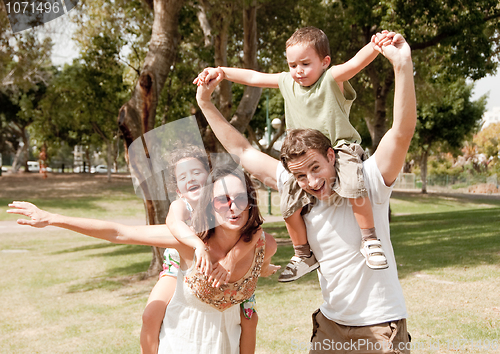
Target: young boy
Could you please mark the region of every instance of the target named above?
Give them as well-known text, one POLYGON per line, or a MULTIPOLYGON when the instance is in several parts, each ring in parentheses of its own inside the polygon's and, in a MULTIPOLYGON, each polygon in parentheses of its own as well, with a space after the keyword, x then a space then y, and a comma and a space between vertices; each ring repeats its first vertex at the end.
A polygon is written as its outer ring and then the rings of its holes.
MULTIPOLYGON (((296 31, 286 42, 286 56, 290 71, 277 74, 268 74, 240 68, 206 68, 193 83, 200 85, 206 83, 220 75, 230 81, 251 86, 274 88, 279 88, 285 100, 285 109, 286 125, 288 129, 307 128, 319 130, 329 138, 335 151, 335 167, 337 178, 333 184, 323 179, 319 170, 316 185, 309 185, 306 176, 297 176, 284 186, 280 208, 294 246, 295 254, 278 280, 284 282, 295 280, 316 269, 319 265, 311 251, 307 239, 305 225, 300 212, 306 212, 308 205, 316 203, 314 194, 320 194, 325 188, 331 188, 341 197, 349 199, 362 234, 361 251, 366 259, 366 264, 373 269, 384 269, 389 267, 380 242, 376 237, 372 210, 363 181, 362 166, 364 151, 360 146, 361 138, 359 134, 349 122, 349 111, 356 94, 348 80, 370 63, 378 54, 371 42, 362 48, 354 57, 345 63, 329 68, 331 58, 328 38, 323 31, 313 27, 305 27, 296 31)), ((392 38, 383 38, 383 44, 391 44, 392 38)), ((387 36, 385 30, 378 38, 387 36)))

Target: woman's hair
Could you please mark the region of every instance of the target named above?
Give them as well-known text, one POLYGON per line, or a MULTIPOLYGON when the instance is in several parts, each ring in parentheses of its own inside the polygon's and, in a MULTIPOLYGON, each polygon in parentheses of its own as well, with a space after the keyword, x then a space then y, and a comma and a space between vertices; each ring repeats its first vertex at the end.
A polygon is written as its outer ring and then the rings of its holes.
POLYGON ((325 33, 321 30, 317 28, 313 27, 303 27, 294 32, 294 34, 287 40, 286 45, 286 49, 290 47, 298 44, 306 46, 311 46, 322 60, 327 56, 330 56, 330 50, 329 41, 325 33))
POLYGON ((209 157, 205 150, 198 146, 194 145, 188 145, 186 146, 177 148, 170 153, 168 157, 169 173, 169 179, 174 191, 177 187, 176 168, 177 163, 183 159, 192 158, 196 159, 200 161, 208 173, 211 169, 211 165, 209 157))
POLYGON ((215 216, 216 212, 213 207, 214 189, 214 183, 227 176, 232 175, 241 180, 245 186, 247 193, 249 212, 249 216, 247 221, 240 232, 244 242, 250 242, 254 233, 255 233, 263 222, 257 203, 257 192, 253 183, 248 174, 238 169, 234 166, 227 166, 215 167, 210 174, 208 178, 199 200, 199 204, 194 213, 193 223, 195 230, 200 238, 205 242, 214 235, 216 225, 215 216))
POLYGON ((280 158, 285 169, 289 172, 288 163, 292 160, 300 157, 306 153, 309 150, 313 149, 318 151, 326 158, 328 158, 328 150, 332 147, 330 139, 316 129, 289 129, 283 142, 280 155, 280 158))

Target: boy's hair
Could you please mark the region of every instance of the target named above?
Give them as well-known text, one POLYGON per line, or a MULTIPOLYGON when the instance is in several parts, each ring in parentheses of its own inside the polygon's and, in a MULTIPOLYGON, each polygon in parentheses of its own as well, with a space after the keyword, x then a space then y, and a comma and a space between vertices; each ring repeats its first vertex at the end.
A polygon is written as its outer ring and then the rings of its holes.
POLYGON ((287 40, 286 45, 286 49, 290 47, 298 44, 310 46, 313 48, 321 59, 325 58, 326 56, 330 56, 330 50, 329 41, 325 33, 321 30, 315 27, 304 27, 299 29, 287 40))
POLYGON ((291 129, 288 130, 281 149, 280 158, 283 165, 289 173, 288 163, 292 160, 300 157, 308 151, 312 149, 319 151, 327 159, 327 153, 330 148, 332 148, 330 139, 316 129, 291 129))
POLYGON ((207 180, 207 183, 203 189, 199 200, 199 204, 195 211, 193 220, 195 230, 199 238, 205 242, 214 235, 216 225, 215 216, 216 212, 213 207, 214 189, 214 184, 219 180, 227 176, 232 175, 241 180, 245 186, 247 193, 249 212, 248 220, 241 230, 241 236, 244 242, 250 242, 254 234, 263 222, 257 203, 257 191, 249 175, 238 168, 235 169, 234 166, 221 166, 219 167, 214 167, 207 180))
POLYGON ((205 150, 198 146, 194 145, 188 145, 181 148, 176 148, 168 157, 169 170, 170 174, 169 179, 173 186, 177 187, 176 170, 176 166, 179 161, 184 159, 191 158, 196 159, 200 161, 207 172, 210 172, 211 166, 210 160, 205 150))

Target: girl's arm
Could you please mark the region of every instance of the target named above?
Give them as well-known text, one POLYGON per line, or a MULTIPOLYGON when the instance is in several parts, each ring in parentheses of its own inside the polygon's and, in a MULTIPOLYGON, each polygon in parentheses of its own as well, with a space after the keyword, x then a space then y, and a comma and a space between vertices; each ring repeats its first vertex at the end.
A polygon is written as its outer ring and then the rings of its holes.
POLYGON ((38 228, 42 228, 48 226, 55 226, 77 232, 88 236, 105 240, 113 243, 124 244, 134 244, 170 248, 176 248, 184 259, 191 259, 192 255, 192 249, 181 244, 175 239, 165 225, 155 225, 129 226, 113 222, 91 219, 72 217, 50 213, 37 207, 32 203, 15 201, 8 205, 11 209, 7 210, 7 213, 23 215, 31 219, 20 219, 16 222, 21 225, 27 225, 38 228))
POLYGON ((190 214, 186 207, 185 203, 181 200, 176 200, 171 205, 166 220, 166 224, 171 233, 177 241, 191 249, 195 249, 196 259, 197 257, 196 264, 205 275, 209 276, 212 271, 212 264, 204 243, 185 222, 190 219, 190 214))
POLYGON ((279 73, 277 74, 263 73, 248 69, 224 67, 219 67, 217 68, 207 68, 203 70, 193 82, 198 85, 205 84, 216 78, 220 74, 222 74, 223 78, 229 81, 249 86, 268 88, 279 88, 279 73))

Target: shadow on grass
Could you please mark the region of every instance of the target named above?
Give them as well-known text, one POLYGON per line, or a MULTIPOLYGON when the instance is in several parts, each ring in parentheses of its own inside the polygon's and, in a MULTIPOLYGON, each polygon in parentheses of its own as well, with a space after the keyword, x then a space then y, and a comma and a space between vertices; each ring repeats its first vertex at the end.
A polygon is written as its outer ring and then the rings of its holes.
MULTIPOLYGON (((124 266, 109 266, 105 273, 98 277, 91 278, 84 282, 70 286, 68 290, 69 293, 90 291, 98 289, 103 289, 111 291, 117 290, 135 280, 142 278, 141 274, 147 271, 150 263, 150 259, 133 263, 126 262, 124 266)), ((79 257, 94 258, 100 258, 121 257, 148 253, 151 254, 151 247, 138 245, 122 245, 110 243, 101 243, 97 244, 68 249, 54 253, 55 254, 73 253, 90 251, 94 250, 107 249, 107 251, 96 253, 81 255, 79 257)))
MULTIPOLYGON (((435 213, 424 213, 409 215, 394 216, 390 225, 392 241, 398 267, 399 277, 404 278, 416 272, 440 269, 447 267, 472 267, 480 265, 500 265, 500 234, 499 230, 500 218, 500 207, 435 213)), ((293 254, 292 246, 279 246, 276 254, 273 258, 273 263, 278 264, 285 268, 288 261, 293 254)), ((265 224, 264 229, 278 237, 282 235, 287 235, 284 223, 275 223, 269 228, 265 224)), ((269 279, 262 278, 258 283, 270 287, 277 279, 278 275, 274 275, 269 279)), ((317 281, 316 272, 313 272, 314 276, 309 275, 293 283, 317 281)), ((478 203, 484 204, 484 199, 478 203)))
POLYGON ((470 204, 483 205, 500 206, 500 198, 494 195, 474 194, 457 194, 435 193, 427 194, 408 192, 404 192, 394 191, 391 195, 391 200, 398 200, 418 204, 436 207, 437 206, 448 206, 452 205, 456 206, 462 204, 470 204))
POLYGON ((149 261, 142 262, 138 262, 130 264, 125 267, 115 267, 109 270, 105 275, 88 279, 86 282, 72 285, 68 287, 68 293, 85 292, 99 289, 111 291, 114 291, 119 289, 134 281, 142 278, 141 274, 149 267, 149 261))
POLYGON ((472 210, 437 213, 419 214, 404 216, 395 216, 391 225, 391 235, 400 277, 403 278, 415 272, 451 267, 472 267, 484 264, 498 264, 500 260, 500 244, 498 227, 500 220, 500 208, 485 208, 472 210))

